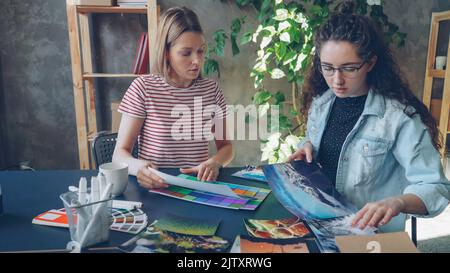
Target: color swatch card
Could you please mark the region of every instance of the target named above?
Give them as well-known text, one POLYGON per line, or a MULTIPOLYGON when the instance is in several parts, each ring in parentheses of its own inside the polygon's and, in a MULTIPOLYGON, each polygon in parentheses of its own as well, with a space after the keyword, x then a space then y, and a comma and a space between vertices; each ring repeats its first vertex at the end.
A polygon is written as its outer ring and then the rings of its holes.
MULTIPOLYGON (((214 184, 226 186, 239 197, 235 198, 197 190, 181 187, 171 185, 167 188, 153 189, 149 191, 156 193, 176 198, 187 201, 213 206, 232 209, 254 210, 262 203, 271 191, 267 189, 260 188, 221 182, 214 182, 214 184)), ((182 174, 178 176, 188 180, 198 180, 194 177, 182 174)))
POLYGON ((34 224, 51 226, 60 227, 69 227, 68 222, 68 220, 66 212, 64 208, 60 209, 53 209, 38 215, 34 219, 33 217, 32 223, 34 224))
POLYGON ((138 209, 131 210, 112 208, 112 221, 111 230, 129 233, 136 234, 143 230, 148 224, 148 219, 146 214, 142 210, 138 209))

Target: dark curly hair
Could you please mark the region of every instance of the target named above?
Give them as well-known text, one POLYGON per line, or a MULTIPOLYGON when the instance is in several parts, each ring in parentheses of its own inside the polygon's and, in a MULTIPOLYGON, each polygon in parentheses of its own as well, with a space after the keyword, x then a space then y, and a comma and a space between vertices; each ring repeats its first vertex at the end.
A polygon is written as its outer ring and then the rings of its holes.
POLYGON ((365 61, 369 61, 373 56, 377 56, 377 61, 372 70, 368 73, 367 80, 368 85, 372 87, 373 91, 386 97, 397 100, 405 106, 404 113, 411 117, 417 114, 419 114, 422 121, 427 127, 431 136, 434 146, 438 151, 441 146, 437 124, 425 105, 415 97, 408 85, 401 75, 400 69, 396 63, 392 54, 379 29, 371 19, 362 15, 354 14, 354 2, 346 1, 340 7, 340 11, 330 17, 331 18, 322 25, 314 37, 315 53, 303 86, 302 113, 306 114, 310 106, 313 97, 320 96, 329 88, 324 78, 319 70, 320 64, 320 58, 319 54, 324 43, 328 41, 346 41, 354 45, 360 58, 365 61), (409 111, 409 106, 413 107, 414 111, 409 111))

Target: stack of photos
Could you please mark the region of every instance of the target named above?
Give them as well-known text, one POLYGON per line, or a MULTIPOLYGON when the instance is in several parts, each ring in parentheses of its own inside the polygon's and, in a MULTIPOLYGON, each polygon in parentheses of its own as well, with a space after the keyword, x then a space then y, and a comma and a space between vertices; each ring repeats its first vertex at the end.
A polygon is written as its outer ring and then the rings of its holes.
POLYGON ((214 253, 221 252, 226 252, 229 247, 229 242, 222 238, 214 235, 218 225, 218 221, 211 221, 203 219, 190 219, 185 217, 174 215, 167 215, 159 221, 163 222, 155 221, 139 234, 119 247, 120 250, 131 253, 201 253, 210 252, 214 253))
POLYGON ((270 239, 283 239, 303 237, 312 237, 312 235, 306 226, 301 219, 297 217, 292 218, 275 220, 266 220, 248 219, 244 219, 244 224, 248 233, 254 237, 270 239))
MULTIPOLYGON (((282 205, 292 213, 298 217, 305 220, 311 230, 317 238, 320 250, 324 252, 338 252, 338 249, 334 241, 334 237, 345 234, 356 234, 358 231, 350 225, 352 219, 357 211, 357 208, 337 192, 330 180, 324 175, 317 163, 307 163, 303 161, 292 161, 294 162, 262 166, 264 173, 273 192, 282 205)), ((361 232, 367 235, 374 234, 374 230, 368 230, 367 228, 361 232)))
POLYGON ((241 178, 246 179, 262 182, 267 182, 266 178, 262 169, 261 166, 253 167, 255 166, 247 166, 242 170, 238 171, 232 174, 232 176, 241 178))

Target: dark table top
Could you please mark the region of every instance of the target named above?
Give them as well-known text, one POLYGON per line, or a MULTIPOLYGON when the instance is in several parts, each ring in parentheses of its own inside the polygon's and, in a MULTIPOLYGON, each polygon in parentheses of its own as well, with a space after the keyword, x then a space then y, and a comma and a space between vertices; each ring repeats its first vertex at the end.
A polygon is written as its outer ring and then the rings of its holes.
MULTIPOLYGON (((76 170, 54 170, 50 171, 6 171, 0 172, 0 182, 3 198, 3 213, 0 217, 0 252, 8 251, 64 249, 70 240, 69 228, 52 227, 32 224, 32 219, 41 213, 51 209, 58 209, 64 207, 59 195, 68 191, 68 186, 73 185, 77 187, 80 177, 85 176, 90 182, 90 177, 99 173, 95 170, 86 171, 76 170)), ((243 224, 243 218, 269 219, 293 217, 277 200, 271 192, 266 200, 254 211, 228 209, 198 204, 149 192, 139 186, 134 176, 129 176, 129 183, 123 196, 117 199, 143 202, 143 210, 147 215, 150 223, 162 217, 167 213, 186 216, 195 218, 221 220, 218 230, 217 235, 227 239, 232 243, 236 235, 247 233, 243 224)), ((223 168, 217 180, 220 181, 259 187, 268 188, 268 184, 234 177, 230 175, 241 168, 223 168)), ((130 239, 135 235, 114 231, 110 232, 110 241, 96 246, 101 247, 117 246, 130 239)), ((161 171, 174 175, 179 175, 179 169, 161 169, 161 171)))

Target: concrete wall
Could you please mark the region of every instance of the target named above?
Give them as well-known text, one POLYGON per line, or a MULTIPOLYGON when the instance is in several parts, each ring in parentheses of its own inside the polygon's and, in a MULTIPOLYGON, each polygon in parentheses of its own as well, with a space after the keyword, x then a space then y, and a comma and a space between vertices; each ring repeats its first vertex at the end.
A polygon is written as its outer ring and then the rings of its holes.
MULTIPOLYGON (((6 164, 10 166, 24 160, 30 160, 36 169, 67 169, 78 168, 78 161, 76 131, 65 1, 59 0, 36 1, 30 0, 3 0, 0 12, 0 45, 1 89, 4 100, 0 114, 4 147, 0 147, 0 153, 4 150, 6 164)), ((446 1, 398 0, 400 1, 387 1, 385 10, 391 20, 398 24, 401 30, 408 33, 406 47, 396 51, 399 62, 414 91, 420 97, 422 93, 431 11, 450 10, 450 3, 446 1)), ((95 68, 100 72, 130 72, 139 32, 143 30, 139 15, 94 15, 93 20, 95 68)), ((228 47, 225 58, 219 59, 221 68, 221 77, 219 81, 223 89, 228 104, 250 104, 253 90, 249 72, 255 58, 255 47, 245 46, 239 56, 233 58, 228 47)), ((162 10, 175 5, 185 5, 195 10, 199 16, 208 40, 212 40, 212 32, 222 27, 228 31, 233 18, 247 14, 248 28, 256 23, 253 15, 239 9, 225 1, 212 0, 183 1, 179 0, 159 0, 162 10)), ((110 129, 111 120, 110 102, 120 100, 132 79, 115 79, 113 80, 99 80, 96 85, 99 130, 110 129)), ((259 141, 235 141, 236 158, 231 165, 258 164, 260 156, 259 141)), ((275 82, 269 87, 274 90, 284 90, 289 94, 289 86, 282 82, 275 82)))

